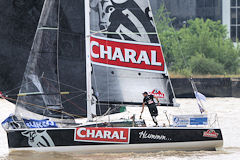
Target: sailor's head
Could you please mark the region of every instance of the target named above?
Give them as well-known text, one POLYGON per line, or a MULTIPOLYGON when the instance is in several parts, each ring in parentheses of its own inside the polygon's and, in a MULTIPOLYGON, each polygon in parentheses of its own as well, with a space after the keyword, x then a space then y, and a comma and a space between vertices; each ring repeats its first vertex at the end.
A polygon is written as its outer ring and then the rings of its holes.
POLYGON ((148 91, 147 93, 146 91, 142 93, 144 97, 148 96, 148 91))

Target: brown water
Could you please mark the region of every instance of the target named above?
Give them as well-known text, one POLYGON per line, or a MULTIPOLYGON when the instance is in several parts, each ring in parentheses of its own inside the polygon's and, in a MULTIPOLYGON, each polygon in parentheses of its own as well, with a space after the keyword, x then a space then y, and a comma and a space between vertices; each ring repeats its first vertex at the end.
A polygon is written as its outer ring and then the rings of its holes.
MULTIPOLYGON (((26 160, 30 159, 39 160, 79 160, 83 159, 90 160, 111 160, 116 159, 123 160, 127 159, 140 160, 152 160, 157 159, 162 160, 193 160, 197 159, 212 160, 240 160, 240 124, 239 126, 240 118, 240 98, 208 98, 205 106, 209 113, 216 113, 218 114, 220 126, 222 130, 224 139, 224 145, 223 150, 219 151, 197 151, 193 152, 175 151, 165 151, 154 153, 113 153, 111 154, 107 153, 85 154, 80 154, 76 152, 72 153, 64 153, 50 152, 46 153, 26 151, 18 151, 12 152, 8 154, 6 135, 4 131, 0 128, 0 159, 13 160, 26 160)), ((175 109, 159 108, 160 112, 167 109, 169 114, 172 114, 181 112, 182 114, 187 113, 199 113, 198 109, 194 99, 179 99, 178 102, 181 103, 181 110, 174 108, 175 109)), ((2 120, 6 117, 14 110, 14 106, 10 105, 5 102, 0 102, 0 106, 2 111, 0 114, 0 120, 2 120)), ((136 108, 129 108, 125 114, 131 115, 132 113, 139 114, 136 108)), ((160 123, 166 123, 166 119, 162 112, 158 119, 160 123)), ((149 118, 148 112, 146 110, 143 116, 147 121, 150 125, 152 123, 149 118)))

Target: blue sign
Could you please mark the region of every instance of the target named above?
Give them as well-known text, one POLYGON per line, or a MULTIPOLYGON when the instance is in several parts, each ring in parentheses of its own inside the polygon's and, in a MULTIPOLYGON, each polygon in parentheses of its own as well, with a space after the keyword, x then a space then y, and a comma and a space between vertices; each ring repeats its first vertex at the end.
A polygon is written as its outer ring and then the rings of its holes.
POLYGON ((190 118, 190 125, 207 125, 208 122, 208 118, 206 117, 200 117, 202 118, 198 117, 200 118, 190 118))
POLYGON ((11 115, 13 114, 9 115, 9 117, 4 120, 1 124, 4 129, 6 129, 10 127, 10 123, 14 122, 13 121, 13 115, 11 115))
POLYGON ((9 117, 4 120, 1 124, 3 125, 7 123, 9 123, 13 121, 12 116, 13 115, 9 115, 9 117))
POLYGON ((56 122, 50 121, 48 119, 40 120, 28 119, 30 120, 24 119, 23 120, 24 122, 27 127, 32 128, 58 128, 56 124, 56 122))

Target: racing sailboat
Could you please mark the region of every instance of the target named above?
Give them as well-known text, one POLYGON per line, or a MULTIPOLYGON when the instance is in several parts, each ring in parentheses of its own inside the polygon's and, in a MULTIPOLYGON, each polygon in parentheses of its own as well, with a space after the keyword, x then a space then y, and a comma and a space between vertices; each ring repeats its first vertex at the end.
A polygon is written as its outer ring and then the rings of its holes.
MULTIPOLYGON (((223 144, 221 130, 208 121, 206 115, 181 115, 173 117, 173 123, 169 122, 169 126, 162 126, 154 127, 146 125, 144 120, 134 118, 126 120, 117 120, 102 122, 97 122, 98 115, 109 116, 115 108, 125 105, 138 105, 143 103, 141 93, 147 91, 158 98, 162 106, 176 107, 175 96, 167 70, 162 50, 155 26, 150 5, 148 0, 45 0, 26 69, 16 103, 16 109, 15 114, 6 119, 2 124, 6 130, 10 149, 49 151, 53 150, 86 152, 127 152, 171 150, 214 150, 223 144), (107 112, 101 113, 100 107, 108 106, 107 112), (77 119, 88 117, 85 122, 77 123, 77 119)), ((11 99, 5 95, 5 99, 11 99)))

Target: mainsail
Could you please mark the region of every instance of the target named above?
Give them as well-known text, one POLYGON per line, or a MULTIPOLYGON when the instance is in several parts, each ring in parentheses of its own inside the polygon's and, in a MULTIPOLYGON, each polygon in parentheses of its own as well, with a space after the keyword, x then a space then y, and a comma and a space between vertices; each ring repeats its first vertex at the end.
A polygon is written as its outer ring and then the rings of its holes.
MULTIPOLYGON (((45 0, 41 15, 28 61, 24 75, 16 106, 16 115, 19 115, 23 117, 38 118, 28 113, 33 113, 46 116, 48 117, 63 118, 86 116, 86 62, 85 39, 85 8, 83 0, 78 1, 74 0, 45 0), (65 91, 72 93, 71 95, 61 94, 61 91, 65 91)), ((39 119, 43 117, 41 115, 39 119)))
POLYGON ((173 101, 174 95, 168 75, 164 60, 160 43, 158 37, 151 9, 148 0, 91 0, 91 57, 93 69, 92 76, 92 86, 98 102, 113 104, 138 104, 142 103, 142 93, 146 91, 158 97, 162 105, 173 106, 173 101))

